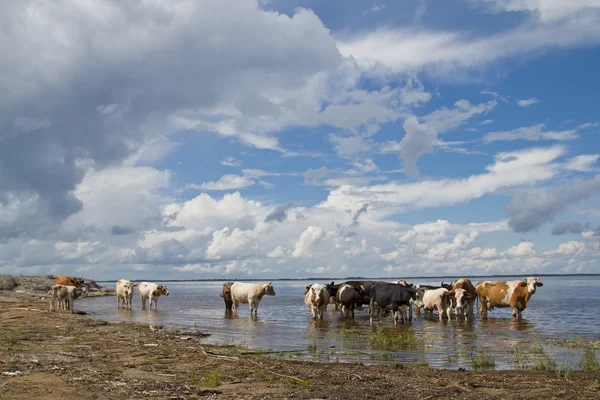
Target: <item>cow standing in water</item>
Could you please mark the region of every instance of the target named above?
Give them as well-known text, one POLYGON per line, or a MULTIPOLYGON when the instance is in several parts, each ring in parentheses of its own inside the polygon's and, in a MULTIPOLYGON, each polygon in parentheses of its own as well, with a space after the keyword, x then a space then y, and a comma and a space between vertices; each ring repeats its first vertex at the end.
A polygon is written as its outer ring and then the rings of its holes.
POLYGON ((221 296, 224 300, 226 311, 232 311, 233 303, 232 297, 231 294, 231 287, 233 284, 233 282, 227 282, 223 284, 221 296))
POLYGON ((157 285, 156 283, 144 282, 140 283, 138 288, 142 304, 142 309, 145 309, 146 300, 149 300, 149 309, 152 309, 152 305, 153 303, 156 311, 158 298, 162 295, 168 296, 169 293, 165 285, 157 285))
POLYGON ((475 288, 470 280, 465 278, 460 278, 455 282, 451 292, 455 292, 454 299, 455 299, 456 315, 457 320, 462 317, 466 320, 473 317, 473 304, 478 295, 475 288))
POLYGON ((328 291, 322 285, 318 284, 313 284, 308 287, 305 296, 305 303, 311 310, 313 320, 317 320, 317 316, 321 320, 323 320, 323 314, 326 309, 329 302, 330 298, 328 291))
POLYGON ((510 307, 511 309, 513 318, 522 319, 522 311, 526 308, 531 297, 536 292, 536 288, 543 286, 543 282, 539 282, 539 278, 529 277, 522 281, 518 280, 512 281, 490 281, 478 282, 476 288, 477 294, 480 300, 480 306, 479 313, 485 318, 487 318, 488 310, 493 310, 494 307, 510 307))
POLYGON ((274 296, 276 295, 271 282, 264 284, 250 283, 234 282, 231 286, 231 293, 233 304, 234 313, 238 315, 239 303, 248 303, 250 307, 250 317, 254 311, 254 316, 257 316, 258 304, 264 295, 274 296))

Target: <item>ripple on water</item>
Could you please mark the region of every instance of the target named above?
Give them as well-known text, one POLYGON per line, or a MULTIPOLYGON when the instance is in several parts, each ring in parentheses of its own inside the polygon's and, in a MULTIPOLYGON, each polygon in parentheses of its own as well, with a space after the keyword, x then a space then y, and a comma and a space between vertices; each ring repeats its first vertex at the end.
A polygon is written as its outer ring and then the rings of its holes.
MULTIPOLYGON (((544 285, 532 298, 522 321, 513 320, 508 309, 495 309, 487 321, 475 316, 473 321, 451 321, 425 320, 421 317, 415 318, 412 324, 394 326, 390 317, 385 318, 382 325, 369 326, 368 307, 357 310, 355 321, 344 321, 331 308, 326 312, 324 321, 312 321, 308 308, 304 305, 303 294, 307 281, 274 281, 277 296, 263 298, 260 304, 257 318, 250 318, 248 305, 241 305, 238 317, 225 312, 220 293, 222 282, 185 282, 167 283, 171 296, 159 298, 159 310, 140 310, 141 304, 136 295, 133 310, 116 309, 115 297, 86 298, 77 302, 77 309, 95 313, 98 318, 112 321, 124 321, 178 328, 196 327, 212 335, 204 340, 208 343, 243 345, 280 357, 307 360, 374 363, 403 363, 448 368, 493 366, 497 369, 524 368, 548 368, 577 369, 584 365, 585 346, 581 343, 600 340, 600 309, 597 295, 600 284, 600 277, 544 277, 544 285), (557 338, 584 338, 578 346, 559 345, 548 341, 557 338)), ((417 283, 434 284, 439 281, 422 280, 417 283)))

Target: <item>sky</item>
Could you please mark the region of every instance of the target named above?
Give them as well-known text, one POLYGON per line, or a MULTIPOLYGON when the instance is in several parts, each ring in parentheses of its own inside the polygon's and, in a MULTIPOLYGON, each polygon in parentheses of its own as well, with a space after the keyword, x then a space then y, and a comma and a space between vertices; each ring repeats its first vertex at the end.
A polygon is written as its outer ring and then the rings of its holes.
POLYGON ((596 0, 419 0, 375 1, 343 0, 104 0, 12 0, 0 2, 0 274, 64 274, 100 279, 246 279, 251 278, 464 276, 493 274, 600 273, 600 3, 596 0))

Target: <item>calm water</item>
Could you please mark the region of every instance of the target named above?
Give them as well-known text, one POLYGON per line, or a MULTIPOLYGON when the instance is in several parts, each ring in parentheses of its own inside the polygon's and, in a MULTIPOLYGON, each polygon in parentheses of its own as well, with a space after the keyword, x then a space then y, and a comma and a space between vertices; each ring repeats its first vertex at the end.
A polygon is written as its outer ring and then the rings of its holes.
MULTIPOLYGON (((259 304, 258 319, 249 318, 249 305, 240 305, 239 317, 226 314, 220 294, 223 282, 180 282, 166 283, 171 295, 159 297, 159 311, 143 310, 136 290, 133 311, 117 309, 115 296, 80 299, 76 304, 76 309, 96 313, 97 318, 112 321, 130 321, 185 329, 196 326, 202 332, 211 333, 210 337, 201 340, 206 343, 244 345, 261 351, 282 351, 274 355, 279 357, 328 361, 358 361, 366 363, 398 362, 448 368, 471 367, 474 359, 483 354, 494 356, 496 369, 515 368, 516 363, 532 365, 550 360, 560 367, 578 368, 583 350, 555 345, 550 339, 583 339, 587 341, 600 341, 600 277, 547 277, 542 279, 544 286, 538 289, 523 314, 523 321, 513 321, 509 309, 495 309, 486 322, 476 316, 474 322, 426 320, 417 316, 411 324, 394 326, 390 315, 382 324, 369 325, 368 306, 356 311, 356 321, 342 321, 331 305, 323 321, 313 322, 304 301, 303 291, 309 281, 274 281, 275 297, 265 296, 259 304)), ((439 284, 441 279, 423 280, 414 281, 423 284, 439 284)), ((110 288, 115 283, 103 283, 110 288)))

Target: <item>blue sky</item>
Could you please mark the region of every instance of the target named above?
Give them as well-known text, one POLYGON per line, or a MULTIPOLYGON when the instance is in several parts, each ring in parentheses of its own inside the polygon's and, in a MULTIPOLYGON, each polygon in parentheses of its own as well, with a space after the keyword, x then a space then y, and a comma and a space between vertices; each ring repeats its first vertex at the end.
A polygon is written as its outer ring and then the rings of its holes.
POLYGON ((150 279, 347 276, 356 275, 384 276, 567 273, 600 271, 600 120, 598 114, 600 76, 600 4, 591 0, 487 0, 374 2, 370 1, 170 1, 86 3, 68 0, 50 4, 28 1, 1 5, 0 49, 9 61, 0 66, 0 87, 6 95, 0 102, 0 273, 84 275, 102 280, 144 276, 150 279))

